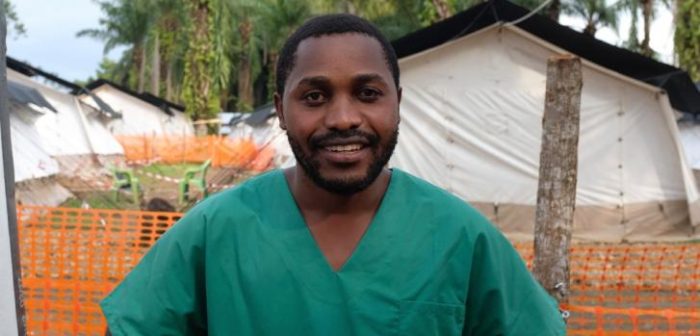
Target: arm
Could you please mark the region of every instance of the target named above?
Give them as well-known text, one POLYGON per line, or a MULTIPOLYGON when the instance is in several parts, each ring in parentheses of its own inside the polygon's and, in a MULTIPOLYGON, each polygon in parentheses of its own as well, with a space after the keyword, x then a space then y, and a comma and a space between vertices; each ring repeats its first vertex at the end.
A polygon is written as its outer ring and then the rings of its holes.
POLYGON ((123 335, 154 335, 158 334, 179 335, 206 334, 206 308, 204 286, 204 233, 206 226, 206 218, 194 209, 163 235, 153 247, 110 295, 100 303, 109 326, 108 332, 116 336, 123 335))
POLYGON ((489 229, 477 236, 474 243, 474 249, 467 301, 465 323, 462 335, 565 335, 565 326, 558 309, 556 301, 550 297, 532 276, 511 244, 494 228, 489 223, 489 229))

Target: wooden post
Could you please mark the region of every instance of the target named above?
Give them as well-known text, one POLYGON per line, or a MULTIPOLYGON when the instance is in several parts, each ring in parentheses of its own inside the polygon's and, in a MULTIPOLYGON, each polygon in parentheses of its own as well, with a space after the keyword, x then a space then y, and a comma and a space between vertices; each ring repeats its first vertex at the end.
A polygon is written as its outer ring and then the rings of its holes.
POLYGON ((568 304, 569 290, 569 249, 575 204, 577 173, 580 102, 582 84, 581 63, 580 58, 570 55, 557 55, 548 59, 546 93, 541 146, 539 180, 536 215, 534 249, 535 249, 534 274, 542 286, 561 304, 568 304))

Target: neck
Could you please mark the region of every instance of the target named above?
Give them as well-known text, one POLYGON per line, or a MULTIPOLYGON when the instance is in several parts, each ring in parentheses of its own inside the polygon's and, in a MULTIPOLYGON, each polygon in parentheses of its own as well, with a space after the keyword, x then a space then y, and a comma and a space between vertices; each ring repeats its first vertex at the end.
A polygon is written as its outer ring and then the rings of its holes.
POLYGON ((385 168, 371 185, 362 191, 349 195, 342 195, 331 192, 316 185, 300 167, 296 166, 283 171, 295 199, 302 212, 306 213, 311 212, 330 214, 350 213, 365 210, 376 210, 387 189, 391 176, 391 171, 385 168))

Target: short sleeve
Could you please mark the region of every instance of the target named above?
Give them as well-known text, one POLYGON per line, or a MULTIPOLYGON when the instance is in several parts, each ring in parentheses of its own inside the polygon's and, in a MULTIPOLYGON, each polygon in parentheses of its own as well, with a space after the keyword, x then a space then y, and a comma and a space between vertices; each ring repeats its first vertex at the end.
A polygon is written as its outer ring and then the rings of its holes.
POLYGON ((102 310, 107 320, 110 332, 114 335, 191 335, 206 334, 206 308, 204 282, 204 243, 206 217, 194 208, 162 236, 140 262, 127 276, 101 303, 102 310))
POLYGON ((565 335, 565 325, 557 306, 557 302, 541 287, 528 270, 517 252, 506 238, 488 222, 488 229, 481 233, 475 238, 472 268, 470 276, 463 335, 565 335))

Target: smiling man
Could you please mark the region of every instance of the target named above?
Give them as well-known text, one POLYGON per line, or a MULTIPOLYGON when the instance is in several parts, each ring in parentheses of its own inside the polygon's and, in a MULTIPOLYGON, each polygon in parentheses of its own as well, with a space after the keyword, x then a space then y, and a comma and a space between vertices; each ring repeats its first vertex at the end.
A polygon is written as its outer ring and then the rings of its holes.
POLYGON ((531 276, 512 246, 490 223, 468 205, 448 193, 398 169, 385 168, 398 139, 400 99, 399 72, 395 53, 385 38, 370 23, 350 15, 330 15, 309 20, 290 37, 283 48, 278 63, 275 102, 281 125, 287 132, 298 166, 269 172, 202 202, 166 233, 121 284, 101 303, 112 333, 116 335, 554 335, 564 334, 564 325, 555 303, 531 276))

